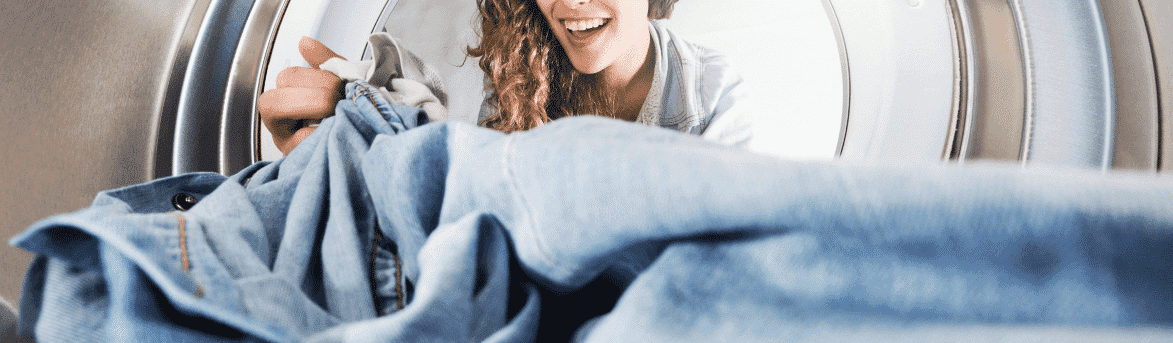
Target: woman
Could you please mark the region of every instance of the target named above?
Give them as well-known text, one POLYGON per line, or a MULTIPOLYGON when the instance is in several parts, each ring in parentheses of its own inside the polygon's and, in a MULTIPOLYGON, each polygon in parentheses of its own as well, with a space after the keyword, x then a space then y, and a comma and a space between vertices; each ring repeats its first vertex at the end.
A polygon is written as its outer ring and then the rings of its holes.
MULTIPOLYGON (((522 131, 565 116, 593 114, 696 134, 726 144, 744 145, 749 141, 748 116, 736 111, 741 80, 727 65, 723 56, 709 49, 685 42, 654 20, 669 17, 676 0, 478 0, 482 32, 480 45, 467 50, 471 56, 480 58, 480 66, 486 75, 486 98, 479 117, 479 125, 507 132, 522 131)), ((259 103, 260 113, 280 149, 287 153, 314 128, 298 124, 331 115, 342 82, 330 73, 319 70, 293 67, 282 72, 277 81, 278 88, 262 94, 259 103)), ((315 68, 335 54, 316 41, 304 38, 301 45, 303 55, 315 68)))

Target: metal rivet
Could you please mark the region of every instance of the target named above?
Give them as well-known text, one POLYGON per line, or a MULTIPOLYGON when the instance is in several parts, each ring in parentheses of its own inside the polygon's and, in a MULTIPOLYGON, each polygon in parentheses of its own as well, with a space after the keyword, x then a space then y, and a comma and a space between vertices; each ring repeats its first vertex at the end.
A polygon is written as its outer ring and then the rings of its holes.
POLYGON ((194 206, 198 201, 193 195, 185 193, 178 193, 173 196, 171 200, 173 207, 177 210, 184 211, 188 210, 194 206))

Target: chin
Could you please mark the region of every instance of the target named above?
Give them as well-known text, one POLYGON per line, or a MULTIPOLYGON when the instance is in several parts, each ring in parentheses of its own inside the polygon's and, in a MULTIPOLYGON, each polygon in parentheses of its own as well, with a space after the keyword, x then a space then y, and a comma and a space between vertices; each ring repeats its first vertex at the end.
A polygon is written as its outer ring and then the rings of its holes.
POLYGON ((574 67, 575 70, 582 74, 590 75, 591 74, 595 74, 601 72, 606 66, 601 63, 597 60, 583 61, 579 61, 572 58, 571 63, 574 67))
POLYGON ((581 74, 587 75, 591 75, 596 74, 602 71, 602 68, 590 69, 577 68, 576 66, 575 70, 579 72, 581 74))

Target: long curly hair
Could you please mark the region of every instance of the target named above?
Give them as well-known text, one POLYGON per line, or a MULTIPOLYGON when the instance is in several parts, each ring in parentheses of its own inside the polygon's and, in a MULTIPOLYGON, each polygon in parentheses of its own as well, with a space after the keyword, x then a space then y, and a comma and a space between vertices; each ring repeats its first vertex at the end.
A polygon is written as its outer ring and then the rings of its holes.
MULTIPOLYGON (((605 93, 595 74, 581 74, 573 66, 534 0, 476 0, 481 17, 481 41, 479 46, 466 48, 469 55, 480 58, 479 64, 489 81, 485 88, 493 90, 486 101, 497 110, 496 116, 483 119, 479 125, 506 132, 527 130, 558 118, 582 114, 613 115, 615 98, 605 93)), ((648 19, 664 19, 669 17, 677 0, 649 0, 648 19)))

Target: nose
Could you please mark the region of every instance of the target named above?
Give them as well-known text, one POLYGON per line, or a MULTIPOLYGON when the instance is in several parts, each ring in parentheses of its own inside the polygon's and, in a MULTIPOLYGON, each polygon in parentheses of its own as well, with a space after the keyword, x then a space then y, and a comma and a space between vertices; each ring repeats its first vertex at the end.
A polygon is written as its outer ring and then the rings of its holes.
POLYGON ((592 0, 562 0, 565 6, 566 6, 571 9, 576 9, 589 3, 592 0))

